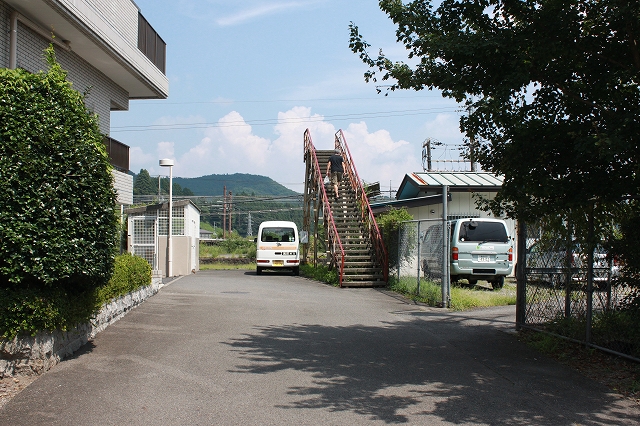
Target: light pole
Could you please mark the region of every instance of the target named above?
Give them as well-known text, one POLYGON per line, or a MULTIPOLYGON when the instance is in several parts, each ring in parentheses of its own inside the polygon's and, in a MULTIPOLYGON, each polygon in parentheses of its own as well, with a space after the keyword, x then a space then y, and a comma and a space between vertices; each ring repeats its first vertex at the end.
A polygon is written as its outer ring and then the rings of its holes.
POLYGON ((169 194, 168 211, 169 209, 168 218, 168 225, 167 248, 167 277, 173 277, 172 268, 172 168, 175 162, 171 159, 159 159, 159 165, 163 167, 169 167, 169 173, 170 177, 169 184, 169 194))

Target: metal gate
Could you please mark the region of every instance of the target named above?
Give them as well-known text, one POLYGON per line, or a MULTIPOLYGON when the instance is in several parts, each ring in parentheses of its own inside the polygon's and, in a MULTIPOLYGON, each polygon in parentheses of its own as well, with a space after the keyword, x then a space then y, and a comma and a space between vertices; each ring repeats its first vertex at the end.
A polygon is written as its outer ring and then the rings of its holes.
POLYGON ((129 233, 131 235, 132 253, 143 258, 149 262, 153 270, 157 269, 157 231, 157 217, 153 216, 137 216, 139 217, 131 217, 129 233))

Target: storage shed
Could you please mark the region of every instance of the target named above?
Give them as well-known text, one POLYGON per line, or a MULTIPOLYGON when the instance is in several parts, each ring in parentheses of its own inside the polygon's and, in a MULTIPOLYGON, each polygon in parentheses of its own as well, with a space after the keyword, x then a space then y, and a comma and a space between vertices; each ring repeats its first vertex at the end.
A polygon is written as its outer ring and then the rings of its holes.
MULTIPOLYGON (((128 251, 144 258, 148 261, 154 271, 160 271, 162 276, 166 276, 167 266, 168 210, 168 203, 126 209, 124 213, 128 215, 128 251)), ((172 224, 172 269, 173 275, 186 275, 199 270, 200 209, 189 200, 173 201, 172 224)))

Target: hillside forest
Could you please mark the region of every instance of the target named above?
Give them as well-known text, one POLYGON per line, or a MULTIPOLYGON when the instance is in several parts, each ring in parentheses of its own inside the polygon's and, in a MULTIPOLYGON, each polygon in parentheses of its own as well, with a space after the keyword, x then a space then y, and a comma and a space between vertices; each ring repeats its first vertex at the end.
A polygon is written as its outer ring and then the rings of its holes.
MULTIPOLYGON (((302 195, 289 189, 267 177, 263 176, 237 173, 229 175, 209 175, 196 178, 173 177, 173 199, 190 199, 201 211, 201 220, 204 224, 203 228, 212 230, 216 237, 221 236, 223 223, 231 218, 231 229, 242 237, 255 235, 261 222, 269 220, 282 220, 295 222, 300 229, 302 225, 302 195), (226 187, 227 193, 226 220, 224 191, 226 187)), ((169 178, 160 176, 152 177, 146 169, 141 169, 139 173, 134 175, 134 204, 139 205, 152 204, 168 199, 169 178)))

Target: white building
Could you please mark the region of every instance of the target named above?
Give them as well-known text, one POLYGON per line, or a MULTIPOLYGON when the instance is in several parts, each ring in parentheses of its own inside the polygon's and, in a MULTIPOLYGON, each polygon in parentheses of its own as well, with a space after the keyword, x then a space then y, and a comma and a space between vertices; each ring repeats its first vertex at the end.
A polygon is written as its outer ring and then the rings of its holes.
MULTIPOLYGON (((128 251, 146 259, 155 271, 162 276, 166 276, 167 266, 168 209, 168 203, 126 209, 124 213, 128 215, 128 251)), ((173 201, 172 212, 172 271, 174 276, 186 275, 199 270, 200 209, 189 200, 173 201)))
POLYGON ((105 142, 113 165, 119 204, 124 205, 133 203, 133 181, 129 173, 129 147, 109 137, 110 131, 110 112, 128 110, 130 99, 165 99, 168 95, 168 80, 165 74, 165 44, 142 15, 136 4, 131 0, 0 0, 0 68, 21 68, 34 73, 48 68, 42 52, 50 43, 54 44, 58 62, 68 73, 67 77, 77 91, 90 93, 86 99, 87 108, 98 115, 100 130, 106 135, 105 142))

